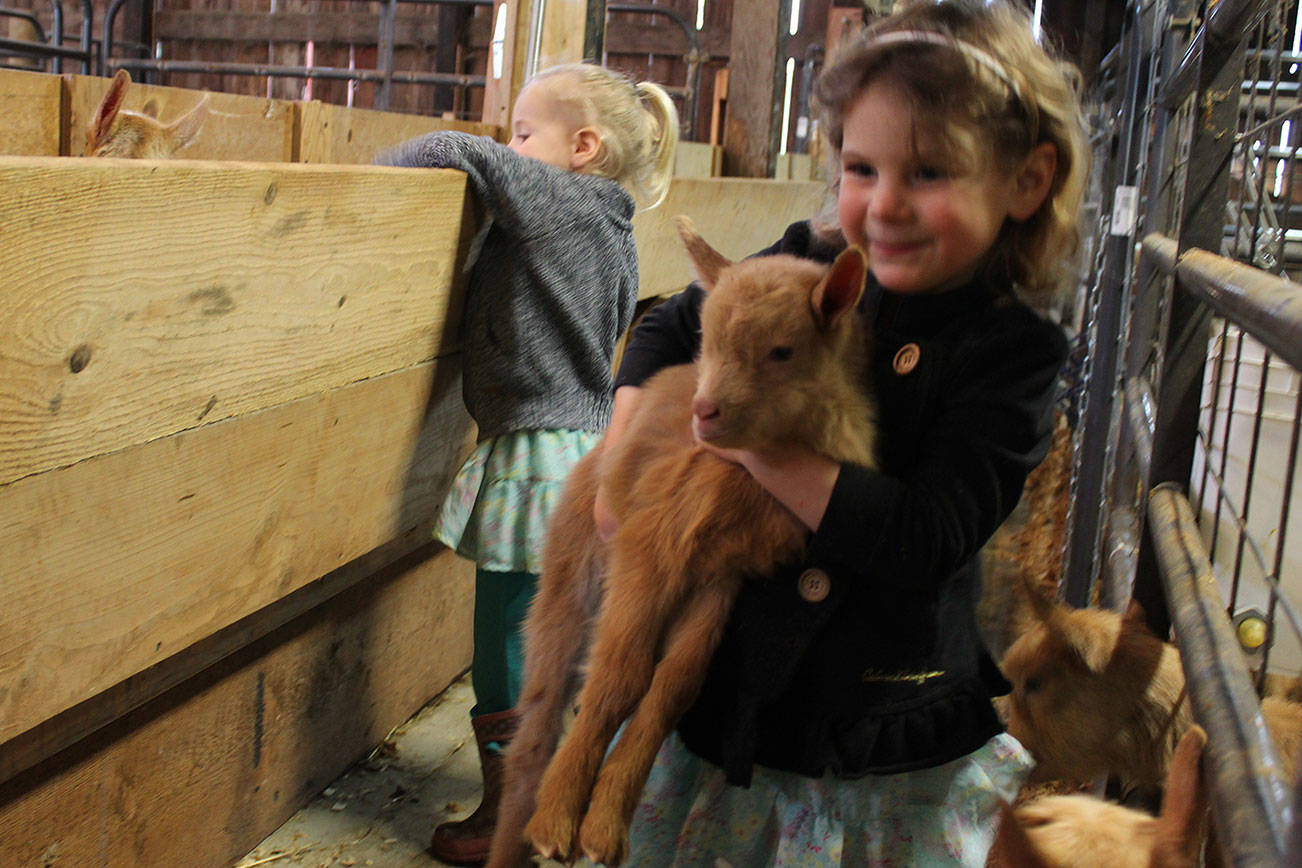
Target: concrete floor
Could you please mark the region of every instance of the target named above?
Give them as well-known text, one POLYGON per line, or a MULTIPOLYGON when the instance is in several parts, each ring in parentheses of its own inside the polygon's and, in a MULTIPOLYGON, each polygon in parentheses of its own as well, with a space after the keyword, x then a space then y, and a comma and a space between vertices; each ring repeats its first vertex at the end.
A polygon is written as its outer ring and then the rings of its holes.
MULTIPOLYGON (((480 776, 478 758, 468 715, 473 699, 468 677, 461 678, 408 721, 395 729, 372 755, 350 769, 240 861, 234 868, 293 866, 324 868, 372 866, 376 868, 436 868, 443 865, 425 850, 436 823, 470 814, 480 799, 480 776)), ((560 864, 548 861, 539 864, 554 866, 560 864)))

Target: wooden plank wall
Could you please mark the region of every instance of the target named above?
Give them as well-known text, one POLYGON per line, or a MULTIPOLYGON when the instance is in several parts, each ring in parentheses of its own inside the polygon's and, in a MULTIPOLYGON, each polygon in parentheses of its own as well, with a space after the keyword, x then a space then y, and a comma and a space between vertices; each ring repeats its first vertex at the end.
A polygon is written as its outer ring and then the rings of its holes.
MULTIPOLYGON (((457 341, 461 260, 474 226, 461 173, 343 165, 444 121, 225 94, 207 132, 208 160, 114 161, 35 156, 0 156, 0 544, 0 850, 3 864, 224 865, 246 851, 469 664, 472 567, 429 541, 431 517, 475 433, 460 401, 457 341)), ((671 217, 685 212, 726 255, 741 257, 773 242, 789 222, 814 212, 823 194, 818 183, 676 177, 664 205, 635 217, 644 298, 678 290, 691 277, 671 217)), ((0 97, 60 115, 65 136, 97 101, 102 80, 4 73, 0 97)), ((156 97, 164 118, 187 109, 199 95, 171 88, 142 88, 130 98, 156 97)))
MULTIPOLYGON (((198 138, 176 155, 185 159, 360 164, 369 163, 375 153, 410 137, 437 130, 453 129, 502 139, 502 131, 493 125, 415 115, 346 108, 317 101, 293 101, 227 93, 208 93, 209 114, 198 138)), ((0 70, 0 107, 9 121, 0 128, 0 155, 81 155, 85 149, 87 125, 110 83, 109 78, 0 70)), ((122 108, 138 112, 150 102, 164 123, 189 111, 205 95, 202 91, 134 83, 127 91, 122 108)))
POLYGON ((682 213, 690 217, 703 237, 724 255, 734 259, 743 258, 778 241, 789 224, 816 214, 826 196, 826 184, 814 182, 786 182, 763 179, 727 178, 675 178, 664 203, 656 209, 639 213, 633 221, 639 257, 639 296, 645 299, 677 292, 693 277, 675 227, 674 217, 682 213))
POLYGON ((10 854, 59 852, 69 864, 218 864, 255 843, 312 793, 440 690, 468 664, 471 573, 467 564, 428 542, 431 517, 474 432, 460 400, 456 330, 466 218, 464 177, 456 172, 282 164, 109 161, 0 157, 0 271, 6 303, 0 310, 0 739, 0 844, 10 854), (230 653, 244 661, 220 676, 203 674, 230 653), (305 698, 314 671, 323 692, 305 698))
POLYGON ((41 73, 0 69, 0 141, 0 154, 50 156, 60 154, 61 128, 61 89, 58 77, 41 73))

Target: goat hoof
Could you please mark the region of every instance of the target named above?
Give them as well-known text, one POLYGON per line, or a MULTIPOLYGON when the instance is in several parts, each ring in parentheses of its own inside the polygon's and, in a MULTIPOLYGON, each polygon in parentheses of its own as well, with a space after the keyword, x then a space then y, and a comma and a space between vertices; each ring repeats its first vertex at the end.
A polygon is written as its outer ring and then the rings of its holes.
POLYGON ((628 851, 628 838, 626 825, 617 818, 605 817, 590 810, 583 822, 579 835, 579 846, 586 857, 594 863, 614 868, 626 859, 628 851))
POLYGON ((536 852, 545 858, 563 862, 570 860, 577 829, 576 821, 558 809, 540 807, 526 825, 524 833, 536 852))

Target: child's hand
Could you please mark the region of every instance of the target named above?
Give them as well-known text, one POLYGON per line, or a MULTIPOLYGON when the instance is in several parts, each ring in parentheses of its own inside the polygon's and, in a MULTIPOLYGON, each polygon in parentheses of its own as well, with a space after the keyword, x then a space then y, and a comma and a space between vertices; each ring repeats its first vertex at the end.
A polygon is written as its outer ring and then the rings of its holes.
POLYGON ((758 459, 758 455, 751 450, 736 448, 731 449, 718 447, 698 438, 696 442, 702 449, 727 461, 737 464, 750 471, 753 465, 758 459))
POLYGON ((722 449, 697 439, 697 443, 703 449, 744 468, 756 481, 789 509, 811 530, 816 530, 821 522, 840 471, 839 464, 806 448, 791 446, 777 446, 764 452, 742 449, 722 449))

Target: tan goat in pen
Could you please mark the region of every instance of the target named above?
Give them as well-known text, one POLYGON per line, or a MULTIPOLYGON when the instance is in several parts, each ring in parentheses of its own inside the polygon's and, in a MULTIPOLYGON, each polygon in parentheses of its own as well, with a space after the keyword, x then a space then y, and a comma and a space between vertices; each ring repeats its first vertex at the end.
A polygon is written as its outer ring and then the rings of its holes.
POLYGON ((122 106, 127 87, 132 82, 126 70, 118 70, 87 125, 85 156, 157 159, 168 158, 195 139, 207 117, 208 99, 207 94, 187 113, 167 124, 156 119, 157 109, 151 99, 139 112, 124 110, 122 106))

